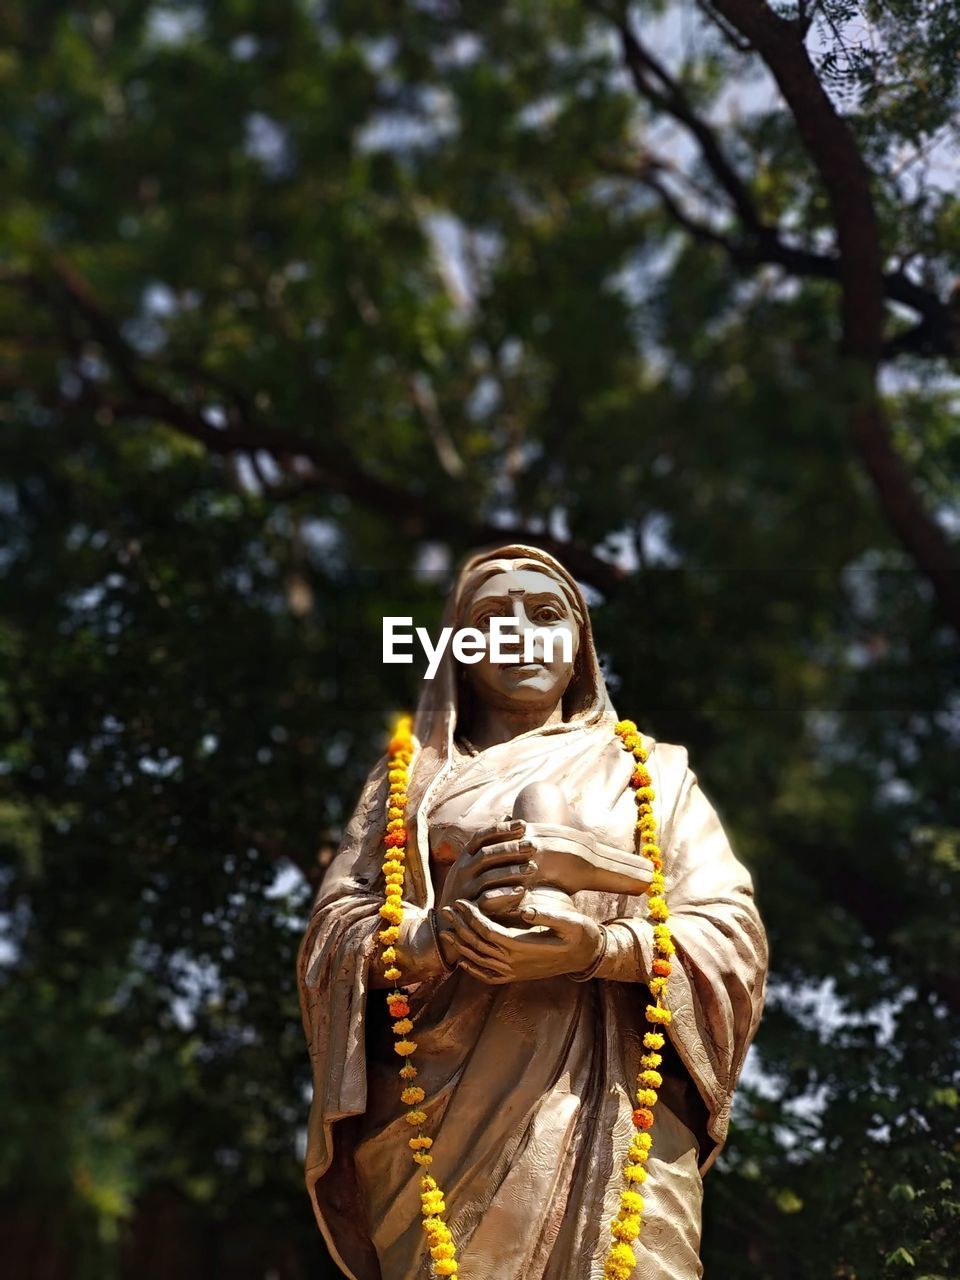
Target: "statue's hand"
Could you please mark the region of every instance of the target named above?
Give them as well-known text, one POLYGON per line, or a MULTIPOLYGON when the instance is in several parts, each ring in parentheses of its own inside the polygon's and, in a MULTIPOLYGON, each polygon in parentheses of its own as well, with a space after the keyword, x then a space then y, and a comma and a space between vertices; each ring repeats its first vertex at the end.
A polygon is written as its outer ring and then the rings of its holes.
POLYGON ((524 849, 521 842, 525 829, 524 821, 509 819, 475 833, 465 845, 460 855, 447 872, 437 902, 439 925, 445 927, 443 908, 459 899, 474 900, 486 891, 493 889, 504 890, 508 895, 513 892, 518 904, 537 871, 536 862, 530 861, 530 849, 524 849))
POLYGON ((638 854, 619 849, 600 841, 590 832, 573 827, 541 822, 527 822, 523 845, 529 846, 526 856, 538 867, 533 884, 556 886, 571 895, 584 890, 631 895, 645 894, 652 877, 652 862, 638 854))
POLYGON ((584 971, 595 961, 602 942, 602 928, 596 921, 572 907, 558 903, 549 907, 525 906, 520 911, 526 926, 541 925, 546 929, 511 928, 488 918, 472 901, 458 900, 444 908, 440 915, 450 928, 452 945, 459 953, 459 966, 484 983, 498 984, 547 978, 584 971))

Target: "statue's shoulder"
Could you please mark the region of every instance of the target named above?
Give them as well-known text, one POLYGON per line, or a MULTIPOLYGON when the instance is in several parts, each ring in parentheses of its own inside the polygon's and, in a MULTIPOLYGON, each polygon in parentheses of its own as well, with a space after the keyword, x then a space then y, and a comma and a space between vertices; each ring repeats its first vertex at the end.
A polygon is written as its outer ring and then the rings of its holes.
POLYGON ((681 744, 650 739, 651 750, 649 759, 655 767, 655 772, 659 775, 661 792, 664 798, 669 795, 678 793, 690 770, 689 753, 687 747, 681 744))

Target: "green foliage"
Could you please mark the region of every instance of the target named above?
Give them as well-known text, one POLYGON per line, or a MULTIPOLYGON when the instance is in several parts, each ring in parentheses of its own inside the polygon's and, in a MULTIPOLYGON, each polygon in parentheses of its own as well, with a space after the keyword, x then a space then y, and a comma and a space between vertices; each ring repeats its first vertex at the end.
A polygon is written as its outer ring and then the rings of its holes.
MULTIPOLYGON (((925 582, 891 535, 849 435, 833 283, 745 275, 718 246, 685 236, 632 169, 663 124, 627 83, 606 19, 575 3, 437 4, 147 4, 35 4, 3 14, 0 71, 1 288, 0 591, 0 846, 5 894, 0 1085, 8 1137, 0 1150, 3 1220, 21 1274, 90 1279, 332 1275, 302 1187, 298 1154, 308 1079, 292 966, 312 887, 376 755, 389 714, 415 699, 419 669, 380 665, 380 616, 398 613, 435 627, 453 559, 498 525, 572 538, 636 569, 596 604, 593 618, 619 709, 659 737, 683 743, 754 876, 774 955, 770 1001, 721 1165, 707 1180, 704 1256, 708 1276, 802 1280, 954 1276, 958 1271, 958 951, 960 662, 925 582)), ((952 128, 957 65, 946 5, 868 5, 878 40, 849 52, 851 9, 821 5, 818 49, 877 168, 882 231, 895 257, 920 256, 925 280, 960 270, 957 197, 932 180, 907 190, 880 160, 912 137, 952 128)), ((721 135, 763 213, 816 243, 832 216, 788 117, 765 100, 722 125, 721 135)), ((948 518, 958 509, 955 388, 940 368, 888 384, 897 444, 923 502, 948 518)), ((660 4, 640 15, 702 112, 721 106, 745 61, 687 7, 660 4)))

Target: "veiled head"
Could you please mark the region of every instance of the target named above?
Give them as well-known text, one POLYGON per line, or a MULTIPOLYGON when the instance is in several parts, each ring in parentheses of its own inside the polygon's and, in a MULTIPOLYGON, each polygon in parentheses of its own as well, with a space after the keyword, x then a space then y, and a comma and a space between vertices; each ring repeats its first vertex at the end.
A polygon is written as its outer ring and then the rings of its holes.
POLYGON ((552 708, 563 698, 575 673, 583 622, 582 607, 566 582, 541 562, 525 558, 490 560, 478 566, 462 586, 458 626, 474 628, 488 636, 493 617, 512 618, 517 622, 521 646, 526 633, 532 629, 557 635, 551 649, 540 633, 532 638, 533 661, 516 663, 494 662, 488 649, 478 663, 461 665, 460 677, 474 697, 502 709, 552 708), (560 636, 565 631, 571 636, 569 659, 565 655, 560 636))

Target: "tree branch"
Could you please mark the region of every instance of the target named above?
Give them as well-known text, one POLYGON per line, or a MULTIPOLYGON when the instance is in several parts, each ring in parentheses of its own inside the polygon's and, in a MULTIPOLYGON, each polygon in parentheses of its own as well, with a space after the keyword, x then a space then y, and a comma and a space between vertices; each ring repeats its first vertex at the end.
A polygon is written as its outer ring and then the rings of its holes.
MULTIPOLYGON (((361 467, 339 439, 332 451, 322 441, 256 417, 247 399, 237 393, 227 427, 212 425, 199 405, 183 403, 157 383, 146 363, 99 302, 89 284, 72 265, 60 259, 52 262, 49 278, 32 273, 7 280, 27 289, 50 307, 64 332, 64 341, 76 360, 82 353, 82 340, 70 323, 71 316, 79 318, 107 356, 127 394, 116 395, 78 373, 84 390, 72 406, 85 405, 92 410, 107 410, 117 419, 146 419, 161 422, 203 446, 210 453, 224 458, 264 452, 292 479, 284 498, 307 492, 337 493, 368 509, 390 512, 407 537, 463 544, 533 543, 559 557, 575 576, 608 594, 627 577, 626 571, 574 541, 563 540, 524 525, 498 524, 488 519, 470 520, 453 494, 448 501, 438 501, 434 495, 397 484, 361 467), (310 464, 307 473, 294 467, 297 458, 310 464)), ((190 366, 195 379, 206 376, 200 366, 190 366)))

